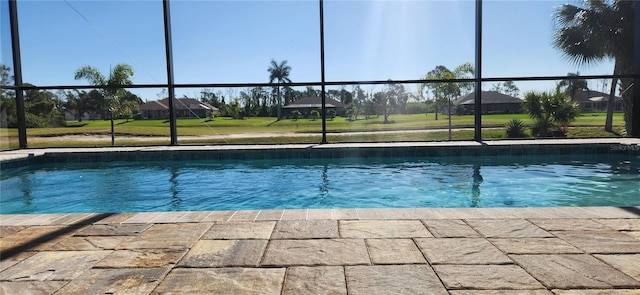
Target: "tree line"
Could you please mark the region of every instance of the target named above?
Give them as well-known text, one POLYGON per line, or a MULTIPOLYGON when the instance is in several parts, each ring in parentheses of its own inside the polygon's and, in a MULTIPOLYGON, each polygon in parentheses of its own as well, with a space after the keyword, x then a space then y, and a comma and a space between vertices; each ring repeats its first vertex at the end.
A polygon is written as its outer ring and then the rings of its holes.
MULTIPOLYGON (((120 89, 116 91, 110 90, 65 90, 55 91, 30 89, 24 92, 25 119, 27 128, 65 127, 65 113, 71 115, 75 120, 82 121, 84 115, 89 114, 94 118, 100 119, 117 118, 133 118, 138 112, 138 105, 143 102, 140 97, 124 89, 120 89), (109 95, 109 91, 116 94, 117 103, 113 102, 109 95)), ((5 128, 17 128, 17 107, 15 97, 15 91, 5 89, 0 94, 0 110, 1 114, 0 127, 5 128)), ((0 63, 0 84, 4 86, 13 85, 13 78, 10 74, 11 70, 8 66, 0 63)), ((35 85, 24 83, 25 87, 34 87, 35 85)), ((119 71, 116 66, 115 74, 117 77, 119 71)), ((84 68, 85 72, 89 68, 84 68)))

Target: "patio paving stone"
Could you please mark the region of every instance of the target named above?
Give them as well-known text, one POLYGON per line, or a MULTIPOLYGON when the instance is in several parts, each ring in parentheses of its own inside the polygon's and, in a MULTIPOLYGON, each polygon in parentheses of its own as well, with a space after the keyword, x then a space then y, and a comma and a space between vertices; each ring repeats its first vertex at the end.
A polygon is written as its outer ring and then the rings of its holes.
POLYGON ((139 234, 146 230, 152 226, 152 224, 145 223, 143 224, 96 224, 86 227, 78 232, 73 236, 134 236, 139 234))
POLYGON ((508 254, 558 254, 565 253, 569 254, 584 253, 580 250, 560 239, 556 238, 492 238, 488 240, 502 251, 508 254))
POLYGON ((287 269, 286 277, 284 284, 282 295, 314 294, 315 295, 347 295, 344 268, 341 266, 331 266, 309 267, 300 266, 302 267, 291 267, 287 269))
POLYGON ((598 219, 597 221, 603 224, 616 230, 629 231, 640 231, 640 219, 598 219))
POLYGON ((465 238, 480 237, 480 235, 472 228, 466 224, 463 220, 457 219, 448 219, 437 220, 431 219, 429 220, 423 220, 429 231, 437 238, 465 238))
POLYGON ((624 232, 627 234, 636 238, 640 240, 640 231, 632 231, 628 232, 624 232))
POLYGON ((118 250, 114 251, 97 263, 94 267, 99 268, 149 268, 158 267, 165 268, 174 266, 186 253, 188 249, 136 249, 132 250, 118 250))
POLYGON ((41 214, 0 215, 0 248, 5 249, 0 252, 0 294, 103 294, 107 293, 178 294, 348 294, 395 294, 399 292, 422 294, 448 292, 453 295, 518 294, 546 295, 551 294, 640 294, 640 231, 635 228, 640 208, 582 207, 578 208, 511 208, 507 210, 412 209, 405 212, 397 210, 364 209, 365 217, 378 219, 359 220, 358 209, 306 210, 261 210, 254 221, 229 221, 233 215, 246 216, 242 211, 174 212, 153 216, 139 213, 113 214, 41 214), (78 221, 83 224, 54 225, 78 221), (403 218, 388 221, 384 217, 403 218))
POLYGON ((422 252, 431 264, 509 264, 513 263, 507 256, 485 239, 477 238, 423 238, 419 239, 415 239, 416 243, 422 252))
POLYGON ((434 272, 432 268, 427 265, 376 265, 372 266, 346 266, 345 270, 348 292, 348 294, 354 295, 387 294, 391 295, 400 294, 448 294, 446 290, 434 272))
POLYGON ((258 266, 267 245, 267 240, 199 240, 189 251, 179 264, 179 266, 188 267, 216 267, 239 266, 258 266))
POLYGON ((485 237, 504 238, 537 238, 552 237, 554 236, 524 219, 468 219, 467 223, 485 237))
POLYGON ((335 220, 328 220, 284 220, 277 222, 274 230, 271 236, 272 239, 300 239, 323 238, 339 238, 338 227, 338 222, 335 220))
POLYGON ((85 251, 92 250, 112 250, 117 248, 122 243, 132 239, 134 237, 128 236, 91 236, 77 237, 73 236, 62 240, 58 243, 50 246, 45 249, 46 250, 60 251, 65 250, 85 251))
POLYGON ((208 239, 212 240, 219 239, 269 239, 276 224, 276 221, 262 221, 260 222, 227 222, 215 224, 203 235, 202 239, 208 239))
POLYGON ((212 223, 187 223, 175 224, 155 224, 149 229, 118 247, 118 249, 140 249, 149 248, 153 249, 160 248, 190 248, 202 235, 206 231, 211 227, 212 223))
POLYGON ((281 294, 282 284, 284 280, 285 272, 285 268, 194 268, 184 269, 178 268, 171 271, 167 276, 151 294, 230 294, 239 295, 252 294, 277 295, 281 294))
POLYGON ((548 231, 566 231, 589 230, 611 230, 612 228, 605 225, 599 222, 589 219, 571 219, 567 218, 565 219, 559 218, 557 219, 529 219, 529 221, 538 226, 548 231))
POLYGON ((639 290, 635 289, 592 289, 590 290, 578 289, 576 290, 552 290, 554 294, 559 295, 637 295, 639 290))
POLYGON ((68 281, 23 281, 19 282, 2 282, 0 285, 0 294, 5 295, 18 294, 41 295, 49 295, 53 294, 65 285, 69 283, 68 281))
POLYGON ((452 290, 448 292, 451 295, 553 295, 552 291, 544 290, 452 290))
POLYGON ((633 254, 629 255, 623 254, 619 254, 617 255, 593 255, 597 258, 601 260, 619 270, 633 278, 640 281, 640 254, 633 254))
POLYGON ((418 220, 341 220, 339 223, 340 236, 343 238, 408 238, 433 237, 423 224, 418 220))
POLYGON ((435 271, 448 289, 484 289, 488 290, 499 289, 513 289, 517 290, 540 289, 545 289, 542 285, 522 269, 514 265, 433 265, 435 271))
POLYGON ((157 268, 148 268, 142 269, 129 268, 125 269, 92 269, 82 276, 66 285, 57 293, 62 294, 120 294, 145 295, 150 293, 159 283, 169 269, 157 268))
POLYGON ((2 238, 11 235, 20 231, 24 229, 28 228, 28 226, 0 226, 0 238, 2 238))
POLYGON ((0 272, 26 259, 36 254, 38 252, 32 251, 23 251, 25 252, 20 252, 15 254, 10 257, 6 257, 6 255, 0 255, 0 272))
POLYGON ((71 280, 75 279, 92 267, 92 266, 112 252, 113 251, 44 251, 36 254, 8 268, 0 273, 0 280, 21 281, 42 280, 71 280))
POLYGON ((264 266, 302 266, 331 265, 347 265, 370 264, 369 258, 364 240, 360 239, 316 239, 312 240, 270 240, 266 250, 261 264, 264 266))
POLYGON ((0 239, 0 251, 5 253, 10 249, 16 249, 16 247, 25 250, 42 250, 47 248, 54 244, 55 244, 68 237, 78 230, 78 227, 60 226, 32 226, 23 230, 7 236, 0 239))
POLYGON ((615 253, 640 253, 640 244, 636 238, 621 232, 615 231, 564 231, 560 232, 554 232, 555 235, 567 242, 588 253, 612 254, 615 253))
POLYGON ((367 239, 366 243, 372 263, 375 264, 425 264, 427 263, 424 257, 412 239, 367 239))
POLYGON ((554 255, 509 255, 512 259, 529 273, 539 280, 546 286, 551 289, 565 289, 598 288, 607 289, 611 288, 640 287, 640 283, 623 273, 589 255, 581 254, 558 254, 554 255))

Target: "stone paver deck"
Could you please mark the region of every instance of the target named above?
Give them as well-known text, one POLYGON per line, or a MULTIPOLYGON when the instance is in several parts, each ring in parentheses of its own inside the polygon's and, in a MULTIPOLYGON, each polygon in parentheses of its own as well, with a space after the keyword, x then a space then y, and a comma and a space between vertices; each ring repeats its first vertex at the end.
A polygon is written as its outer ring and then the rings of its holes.
POLYGON ((351 209, 131 213, 113 214, 60 214, 0 215, 0 294, 375 294, 640 294, 640 207, 573 207, 569 208, 478 209, 351 209))

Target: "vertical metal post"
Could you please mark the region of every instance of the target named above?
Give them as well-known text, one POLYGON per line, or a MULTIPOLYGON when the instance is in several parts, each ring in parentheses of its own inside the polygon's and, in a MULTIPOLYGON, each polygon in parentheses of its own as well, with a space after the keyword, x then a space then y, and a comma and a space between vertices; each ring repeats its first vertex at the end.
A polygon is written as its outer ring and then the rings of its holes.
POLYGON ((325 73, 324 50, 324 25, 323 4, 323 0, 319 0, 320 22, 320 51, 321 73, 321 105, 322 127, 322 139, 321 143, 324 144, 328 143, 326 135, 326 105, 325 82, 325 73))
POLYGON ((19 138, 19 148, 27 148, 26 119, 26 115, 24 101, 23 82, 22 78, 21 63, 20 47, 18 23, 17 6, 16 0, 9 0, 9 12, 11 32, 12 53, 14 74, 14 84, 16 87, 15 93, 16 99, 18 136, 19 138))
POLYGON ((111 136, 111 146, 114 147, 115 147, 115 132, 114 121, 114 117, 113 108, 110 108, 110 118, 111 136))
POLYGON ((482 6, 482 0, 476 0, 476 16, 475 49, 475 76, 474 74, 475 86, 474 111, 474 141, 482 141, 482 123, 481 118, 482 114, 481 95, 482 91, 481 87, 482 77, 482 6))
POLYGON ((633 70, 632 74, 636 75, 633 84, 633 93, 631 119, 631 132, 630 137, 640 138, 640 77, 636 76, 640 74, 640 2, 636 1, 634 3, 634 38, 633 61, 633 70))
POLYGON ((451 116, 452 114, 451 109, 452 103, 450 98, 448 98, 448 108, 447 106, 448 112, 448 140, 451 141, 452 139, 452 120, 451 116))
POLYGON ((176 111, 175 108, 175 91, 174 82, 173 65, 172 44, 171 33, 170 10, 170 5, 169 0, 163 0, 164 16, 165 45, 166 51, 167 80, 168 92, 169 115, 170 129, 171 145, 177 145, 176 111))

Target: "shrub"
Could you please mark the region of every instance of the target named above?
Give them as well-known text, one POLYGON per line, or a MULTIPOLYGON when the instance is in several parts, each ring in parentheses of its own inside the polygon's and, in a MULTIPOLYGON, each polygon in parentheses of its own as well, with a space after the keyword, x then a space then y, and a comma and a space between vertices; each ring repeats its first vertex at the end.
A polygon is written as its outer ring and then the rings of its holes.
POLYGON ((507 138, 520 138, 527 137, 526 131, 526 127, 523 121, 519 119, 511 119, 506 125, 506 134, 507 138))
POLYGON ((555 93, 547 92, 538 93, 536 92, 529 92, 525 95, 525 99, 523 103, 523 108, 534 121, 532 128, 532 135, 536 137, 562 137, 566 136, 569 124, 579 115, 579 107, 577 103, 570 100, 557 89, 555 93))
POLYGON ((298 110, 296 109, 292 111, 291 114, 294 120, 296 120, 302 116, 302 113, 298 110))
POLYGON ((327 113, 330 119, 332 119, 336 117, 337 115, 337 114, 336 110, 330 109, 327 113))
POLYGON ((312 118, 312 120, 314 120, 320 117, 320 114, 318 110, 311 110, 310 113, 309 113, 312 118))

